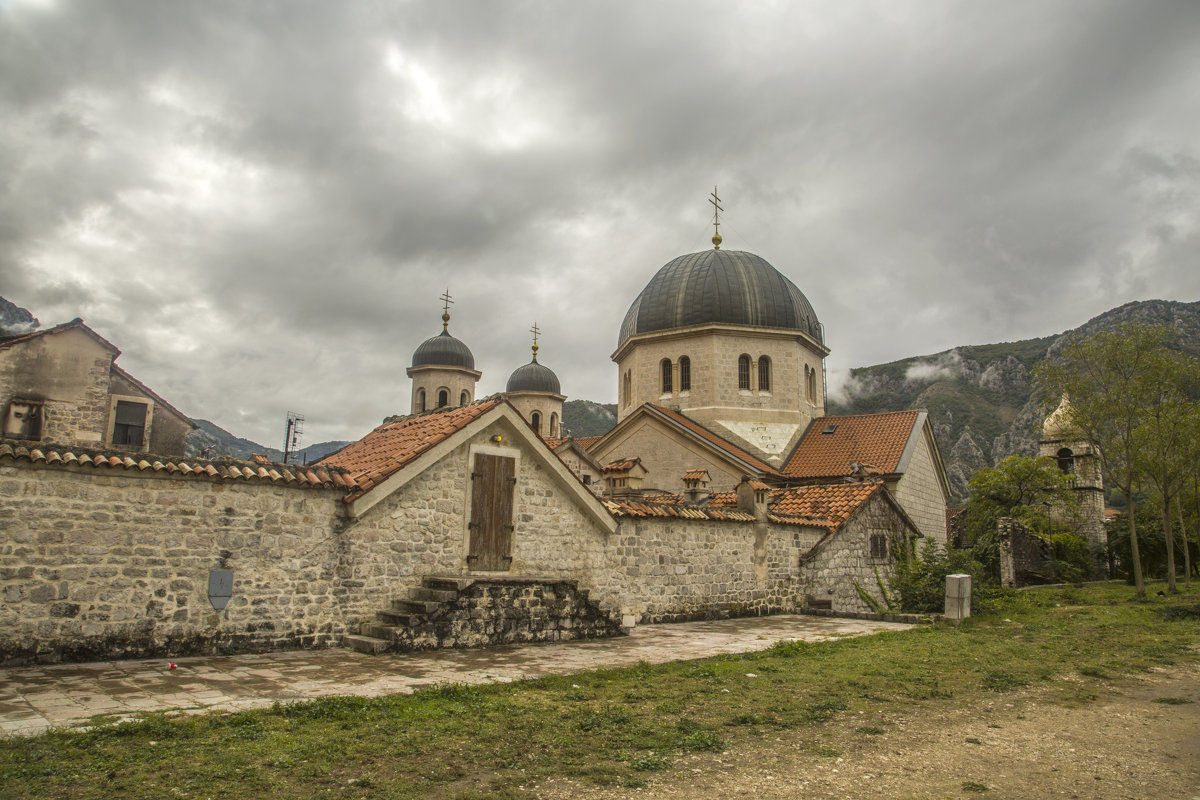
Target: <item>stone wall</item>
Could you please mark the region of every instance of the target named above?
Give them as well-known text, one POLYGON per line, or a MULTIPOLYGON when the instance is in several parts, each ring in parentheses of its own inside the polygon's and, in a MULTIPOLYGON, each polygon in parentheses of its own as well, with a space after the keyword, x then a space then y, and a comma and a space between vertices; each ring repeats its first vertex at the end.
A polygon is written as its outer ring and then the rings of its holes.
POLYGON ((1015 518, 1001 518, 999 522, 1000 562, 1001 582, 1003 586, 1012 587, 1050 582, 1054 580, 1054 564, 1050 544, 1032 533, 1015 518))
POLYGON ((881 494, 875 494, 837 533, 821 542, 804 560, 802 586, 806 595, 816 601, 830 601, 833 611, 867 612, 874 610, 861 598, 857 587, 861 587, 877 600, 883 600, 879 585, 881 580, 885 583, 893 575, 897 548, 909 546, 905 537, 896 534, 907 529, 900 516, 881 494), (886 558, 873 558, 871 554, 871 536, 881 536, 888 550, 886 558))
POLYGON ((0 662, 147 656, 230 649, 313 646, 334 643, 344 628, 338 512, 341 504, 339 491, 247 484, 237 485, 113 469, 108 475, 93 468, 41 467, 11 461, 0 465, 0 662), (226 611, 214 612, 207 599, 208 572, 223 565, 234 570, 236 591, 226 611))
POLYGON ((919 440, 903 476, 893 491, 893 496, 917 526, 922 535, 944 543, 946 539, 946 508, 947 496, 938 477, 938 471, 935 465, 928 438, 921 431, 919 440))

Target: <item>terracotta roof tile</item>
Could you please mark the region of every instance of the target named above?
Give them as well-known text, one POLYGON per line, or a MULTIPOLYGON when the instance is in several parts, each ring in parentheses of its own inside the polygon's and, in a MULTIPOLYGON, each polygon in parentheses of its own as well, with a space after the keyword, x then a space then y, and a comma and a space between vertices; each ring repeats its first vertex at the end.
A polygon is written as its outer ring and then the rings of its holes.
POLYGON ((262 482, 286 485, 302 488, 348 490, 354 487, 352 478, 336 467, 320 467, 297 474, 290 472, 285 465, 273 464, 270 470, 257 464, 227 459, 187 461, 164 460, 152 455, 135 460, 129 455, 100 452, 89 453, 52 445, 31 448, 13 441, 0 441, 0 461, 6 459, 72 467, 117 469, 133 472, 165 473, 193 478, 220 481, 226 480, 262 482))
POLYGON ((733 509, 716 508, 675 503, 654 502, 625 500, 621 501, 602 499, 602 503, 614 516, 621 517, 650 518, 672 518, 725 521, 742 523, 755 521, 754 515, 733 509))
POLYGON ((414 415, 389 418, 361 439, 349 445, 317 462, 318 466, 341 468, 349 474, 361 493, 378 484, 422 454, 502 403, 499 397, 491 397, 466 406, 449 407, 414 415))
POLYGON ((710 479, 707 469, 701 468, 689 470, 683 474, 682 479, 685 481, 707 481, 710 479))
POLYGON ((636 466, 640 465, 640 458, 622 458, 613 461, 601 468, 601 472, 607 473, 624 472, 629 470, 636 466))
POLYGON ((575 442, 583 449, 586 451, 594 444, 602 438, 602 436, 585 436, 581 437, 573 437, 575 442))
POLYGON ((710 495, 706 506, 711 507, 736 507, 737 503, 737 495, 735 490, 715 492, 710 495))
POLYGON ((824 528, 833 531, 839 528, 875 493, 884 490, 882 482, 852 483, 822 484, 773 491, 768 500, 768 519, 773 522, 824 528))
POLYGON ((882 474, 895 473, 921 411, 904 411, 861 415, 820 417, 813 421, 793 451, 783 469, 783 475, 794 478, 831 478, 849 475, 852 469, 851 462, 872 466, 867 470, 882 474))
POLYGON ((651 403, 645 404, 659 414, 666 417, 678 425, 686 429, 737 459, 747 463, 763 473, 776 476, 780 474, 775 468, 770 465, 679 412, 651 403))

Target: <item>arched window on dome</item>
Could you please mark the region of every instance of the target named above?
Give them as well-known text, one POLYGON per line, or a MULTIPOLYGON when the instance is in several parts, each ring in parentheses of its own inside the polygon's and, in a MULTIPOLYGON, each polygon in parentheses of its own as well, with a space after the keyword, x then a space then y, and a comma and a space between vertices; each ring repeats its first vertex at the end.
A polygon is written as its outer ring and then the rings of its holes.
POLYGON ((438 391, 438 399, 437 406, 439 409, 445 407, 449 404, 449 392, 445 388, 438 391))
POLYGON ((690 358, 687 356, 681 356, 679 360, 679 390, 682 392, 690 391, 690 358))
POLYGON ((1068 448, 1060 448, 1056 454, 1056 460, 1058 467, 1063 474, 1074 474, 1075 470, 1074 458, 1074 454, 1072 450, 1068 448))
POLYGON ((417 390, 416 412, 424 412, 426 409, 426 395, 425 390, 422 388, 417 390))
POLYGON ((758 359, 758 390, 761 392, 769 392, 771 388, 771 363, 770 358, 764 355, 758 359))
POLYGON ((541 434, 540 426, 541 420, 541 416, 539 412, 533 411, 530 418, 530 423, 535 433, 539 435, 541 434))
POLYGON ((751 363, 751 359, 749 355, 743 354, 738 358, 738 388, 741 390, 749 390, 751 387, 750 367, 751 363))
POLYGON ((660 364, 661 373, 662 391, 663 394, 668 394, 672 392, 672 362, 668 359, 663 359, 660 364))
POLYGON ((460 406, 464 406, 470 404, 470 397, 468 391, 465 390, 461 392, 460 399, 460 406))
POLYGON ((549 437, 559 437, 558 426, 558 418, 556 413, 552 412, 550 416, 550 421, 548 433, 549 437))

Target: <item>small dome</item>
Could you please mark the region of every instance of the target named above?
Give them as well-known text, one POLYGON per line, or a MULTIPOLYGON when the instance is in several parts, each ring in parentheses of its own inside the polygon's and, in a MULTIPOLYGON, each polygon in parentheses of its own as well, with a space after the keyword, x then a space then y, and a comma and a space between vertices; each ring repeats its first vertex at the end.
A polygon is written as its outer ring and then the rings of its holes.
POLYGON ((1068 395, 1064 395, 1060 405, 1045 420, 1043 426, 1043 438, 1047 440, 1061 439, 1073 434, 1073 423, 1071 418, 1073 411, 1068 395))
POLYGON ((816 315, 804 294, 786 277, 764 259, 751 253, 715 249, 681 256, 669 262, 658 271, 631 305, 621 327, 618 347, 635 335, 698 325, 719 323, 796 330, 804 332, 823 344, 822 330, 816 315))
POLYGON ((456 367, 474 370, 474 362, 473 355, 469 349, 464 343, 443 330, 441 333, 424 341, 414 352, 412 360, 412 367, 427 366, 439 366, 456 367))
POLYGON ((556 394, 561 394, 559 380, 552 370, 538 363, 536 358, 529 363, 518 368, 511 374, 506 387, 506 392, 510 393, 531 391, 532 392, 546 392, 556 394))

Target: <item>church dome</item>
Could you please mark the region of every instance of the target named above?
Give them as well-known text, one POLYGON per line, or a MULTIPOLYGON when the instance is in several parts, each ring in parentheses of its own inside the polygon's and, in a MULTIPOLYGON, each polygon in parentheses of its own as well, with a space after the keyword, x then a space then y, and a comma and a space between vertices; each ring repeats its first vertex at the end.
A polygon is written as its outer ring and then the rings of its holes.
POLYGON ((469 349, 464 343, 443 330, 441 333, 424 341, 414 352, 412 360, 412 367, 435 366, 457 367, 474 370, 474 362, 473 355, 469 349))
POLYGON ((763 258, 748 252, 713 249, 681 256, 669 262, 658 271, 631 305, 622 324, 618 347, 635 335, 691 326, 719 323, 801 331, 824 343, 821 326, 807 298, 792 282, 763 258))
POLYGON ((1072 419, 1073 409, 1068 396, 1064 394, 1060 404, 1043 423, 1043 438, 1047 440, 1055 440, 1065 438, 1074 434, 1074 425, 1072 419))
POLYGON ((518 368, 511 374, 506 387, 506 393, 523 392, 546 392, 554 394, 561 394, 559 380, 552 370, 538 363, 535 358, 531 362, 518 368))

